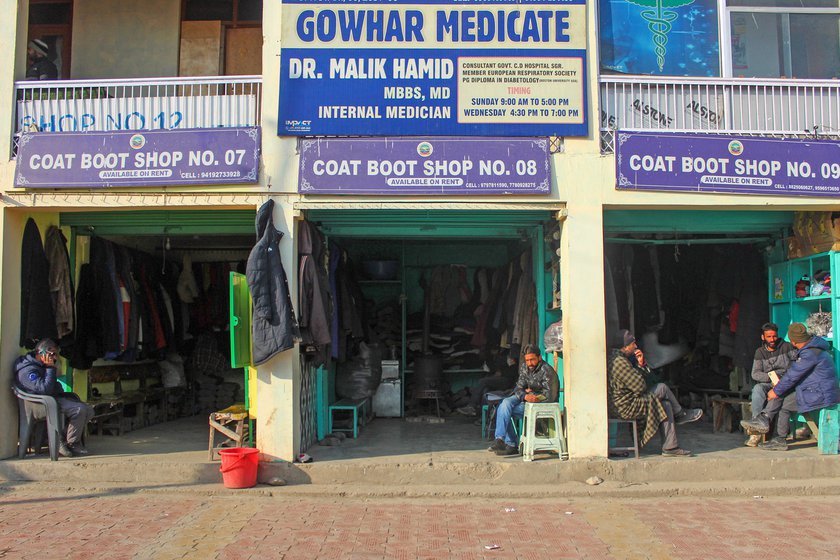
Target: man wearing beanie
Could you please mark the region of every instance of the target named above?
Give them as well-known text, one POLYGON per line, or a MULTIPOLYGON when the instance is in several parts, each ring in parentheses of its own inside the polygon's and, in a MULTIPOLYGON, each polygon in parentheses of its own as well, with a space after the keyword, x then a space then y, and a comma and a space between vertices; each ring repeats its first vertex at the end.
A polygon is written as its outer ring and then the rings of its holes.
POLYGON ((788 337, 792 345, 798 350, 794 361, 784 375, 767 395, 768 403, 762 411, 751 420, 741 421, 741 427, 760 433, 767 433, 770 429, 770 419, 777 410, 777 437, 768 442, 759 444, 759 448, 770 450, 787 450, 786 439, 789 433, 789 421, 791 413, 806 413, 837 404, 839 399, 837 374, 832 358, 828 352, 829 344, 823 338, 811 336, 803 323, 792 323, 788 330, 788 337))
POLYGON ((608 355, 608 397, 610 417, 628 420, 642 420, 645 425, 641 441, 642 447, 660 430, 662 441, 662 455, 670 457, 683 457, 691 455, 691 451, 680 448, 676 434, 676 425, 700 420, 702 413, 702 409, 684 409, 669 388, 663 383, 656 384, 651 390, 647 389, 644 373, 648 372, 643 352, 638 348, 634 335, 625 329, 617 332, 613 344, 613 348, 608 355))
POLYGON ((47 43, 41 39, 35 39, 29 41, 27 51, 30 61, 30 65, 27 70, 26 75, 26 80, 53 80, 58 79, 58 71, 56 66, 49 57, 50 53, 50 49, 47 43))

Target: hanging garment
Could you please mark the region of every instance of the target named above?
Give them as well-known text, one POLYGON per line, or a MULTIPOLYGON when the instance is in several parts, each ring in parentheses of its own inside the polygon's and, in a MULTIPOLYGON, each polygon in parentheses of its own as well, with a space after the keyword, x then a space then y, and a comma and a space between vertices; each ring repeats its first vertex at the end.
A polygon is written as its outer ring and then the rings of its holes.
POLYGON ((26 223, 23 235, 21 259, 21 305, 20 346, 32 349, 38 341, 44 338, 57 339, 56 321, 49 284, 49 263, 42 244, 40 232, 37 225, 33 219, 29 218, 26 223))
POLYGON ((338 286, 338 270, 341 259, 341 249, 332 241, 330 241, 328 252, 329 265, 328 274, 330 295, 332 302, 330 318, 331 356, 334 360, 340 359, 342 355, 342 349, 343 341, 340 335, 341 330, 339 312, 341 305, 340 296, 338 286))
POLYGON ((77 309, 76 321, 75 342, 69 356, 69 365, 75 369, 85 370, 90 368, 94 360, 101 354, 98 347, 96 333, 98 329, 99 319, 98 299, 95 285, 94 270, 90 264, 83 264, 79 269, 78 286, 76 297, 77 309))
MULTIPOLYGON (((95 332, 97 354, 94 358, 102 357, 106 355, 118 356, 120 352, 120 326, 121 320, 118 314, 118 301, 109 270, 107 246, 108 242, 95 236, 90 239, 90 263, 92 270, 96 302, 95 308, 98 314, 98 319, 95 332)), ((111 268, 113 268, 113 252, 111 252, 111 268)))
POLYGON ((274 206, 274 200, 269 200, 259 208, 256 218, 256 232, 258 240, 251 252, 247 261, 246 274, 253 301, 252 331, 253 359, 256 365, 264 363, 277 354, 293 347, 300 337, 289 292, 287 277, 282 263, 279 246, 283 234, 274 228, 272 215, 274 206))
POLYGON ((299 291, 298 295, 299 327, 305 354, 316 367, 326 362, 326 346, 331 343, 330 326, 330 308, 328 286, 324 258, 324 241, 317 229, 306 220, 299 224, 298 232, 299 274, 298 283, 299 291))
POLYGON ((50 226, 46 235, 45 249, 46 257, 49 263, 49 284, 55 317, 57 334, 60 339, 65 339, 71 335, 75 327, 74 322, 74 311, 73 292, 71 280, 69 257, 66 245, 66 239, 60 229, 55 226, 50 226))
POLYGON ((178 278, 177 287, 178 295, 182 302, 189 304, 193 303, 200 295, 197 283, 192 268, 192 261, 190 255, 184 255, 183 260, 183 268, 178 278))

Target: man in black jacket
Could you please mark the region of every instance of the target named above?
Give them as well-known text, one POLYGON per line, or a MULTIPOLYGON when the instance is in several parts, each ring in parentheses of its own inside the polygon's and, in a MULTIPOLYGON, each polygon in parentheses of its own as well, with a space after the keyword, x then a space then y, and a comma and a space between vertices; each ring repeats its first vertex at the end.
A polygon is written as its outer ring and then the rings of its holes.
POLYGON ((30 65, 27 70, 26 75, 26 80, 54 80, 58 79, 58 71, 54 62, 49 58, 50 50, 48 45, 45 41, 36 38, 28 43, 27 53, 30 60, 30 65))
POLYGON ((82 402, 73 393, 65 393, 57 379, 56 363, 59 350, 57 344, 49 339, 43 339, 36 346, 35 350, 16 359, 14 363, 15 381, 19 388, 26 392, 41 395, 55 396, 58 405, 68 422, 66 433, 66 442, 61 442, 58 453, 64 457, 72 457, 78 455, 85 455, 89 453, 82 443, 82 437, 86 424, 94 415, 94 407, 82 402))
POLYGON ((558 402, 559 382, 556 371, 541 358, 539 348, 533 345, 528 345, 523 350, 524 360, 520 366, 520 373, 513 395, 505 399, 499 404, 496 414, 496 421, 495 440, 489 449, 499 455, 514 455, 518 453, 518 438, 511 424, 511 417, 523 417, 526 402, 537 403, 547 403, 558 402))

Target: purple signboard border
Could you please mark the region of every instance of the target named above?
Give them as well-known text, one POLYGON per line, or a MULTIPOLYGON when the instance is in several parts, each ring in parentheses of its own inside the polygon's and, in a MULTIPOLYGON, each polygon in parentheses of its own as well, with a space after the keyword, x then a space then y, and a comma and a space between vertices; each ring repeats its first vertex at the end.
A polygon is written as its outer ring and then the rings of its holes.
MULTIPOLYGON (((20 135, 15 173, 15 188, 101 188, 143 186, 171 186, 229 184, 251 184, 258 183, 261 145, 261 127, 226 127, 209 129, 147 130, 99 132, 57 132, 53 133, 25 132, 20 135), (238 152, 231 164, 215 158, 215 163, 203 166, 192 166, 189 172, 173 163, 170 176, 99 177, 94 170, 84 172, 68 169, 61 173, 40 173, 29 166, 26 158, 47 153, 72 154, 76 163, 82 159, 78 157, 85 149, 97 153, 107 153, 119 143, 125 143, 141 136, 143 145, 128 154, 147 153, 149 148, 175 150, 203 149, 210 151, 210 145, 221 158, 226 151, 233 149, 244 151, 240 159, 238 152), (38 151, 35 155, 29 152, 36 143, 38 151), (231 137, 240 142, 236 145, 225 137, 231 137), (99 144, 98 148, 89 148, 95 144, 99 144), (188 174, 190 178, 183 178, 183 174, 188 174)), ((108 170, 109 171, 131 171, 144 172, 148 169, 108 170)))
MULTIPOLYGON (((337 139, 329 138, 305 139, 301 141, 300 170, 298 193, 306 195, 373 195, 400 196, 433 195, 437 196, 468 195, 486 196, 545 195, 551 193, 550 143, 547 138, 484 138, 370 137, 372 138, 337 139), (410 156, 422 163, 428 156, 418 156, 417 147, 423 143, 430 144, 439 155, 442 150, 448 155, 473 160, 489 152, 489 157, 504 157, 492 152, 503 150, 511 155, 505 155, 506 174, 504 178, 486 176, 481 186, 467 187, 468 180, 474 180, 475 174, 465 178, 462 185, 413 185, 390 186, 386 183, 395 178, 363 179, 321 178, 315 179, 311 167, 312 158, 322 156, 326 150, 334 151, 346 161, 360 157, 366 161, 384 162, 388 156, 410 156), (506 166, 517 163, 516 146, 521 146, 522 151, 534 159, 539 154, 534 181, 530 182, 528 187, 517 187, 515 177, 511 178, 511 170, 506 166)), ((432 181, 441 179, 437 177, 426 177, 432 181)))
MULTIPOLYGON (((751 179, 760 184, 734 183, 729 184, 703 183, 701 173, 661 173, 656 179, 668 177, 673 182, 655 181, 651 179, 651 173, 632 171, 622 166, 629 165, 625 159, 640 154, 639 146, 634 145, 635 152, 627 153, 626 145, 647 141, 651 143, 667 141, 672 148, 676 144, 679 148, 666 153, 695 157, 709 148, 703 144, 721 144, 717 148, 737 143, 748 146, 752 157, 774 155, 785 166, 791 155, 797 155, 801 161, 811 157, 809 165, 819 158, 813 153, 817 150, 838 150, 838 157, 829 159, 840 162, 840 142, 829 140, 814 140, 793 138, 783 139, 746 136, 648 132, 616 131, 616 189, 630 191, 693 192, 715 194, 757 194, 775 196, 801 196, 840 197, 840 180, 830 185, 812 185, 789 184, 787 176, 782 183, 771 184, 770 178, 752 177, 738 177, 746 181, 751 179), (760 146, 766 150, 756 153, 753 146, 760 146)), ((743 155, 726 152, 727 156, 737 158, 743 155)), ((663 155, 662 149, 656 149, 656 155, 663 155)), ((802 179, 813 179, 817 177, 815 170, 813 177, 802 179)), ((647 150, 644 155, 655 151, 647 150)))

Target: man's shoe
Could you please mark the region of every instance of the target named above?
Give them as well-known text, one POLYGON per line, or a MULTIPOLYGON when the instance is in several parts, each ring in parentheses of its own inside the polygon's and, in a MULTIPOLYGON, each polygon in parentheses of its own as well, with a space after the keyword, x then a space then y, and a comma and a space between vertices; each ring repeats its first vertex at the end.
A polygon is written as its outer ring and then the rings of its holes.
POLYGON ((770 428, 770 423, 767 417, 762 412, 759 415, 750 420, 742 420, 740 423, 741 427, 752 432, 760 434, 768 433, 770 428))
POLYGON ((496 452, 505 449, 506 445, 503 439, 496 438, 494 442, 488 447, 488 451, 492 452, 496 452))
POLYGON ((692 455, 691 451, 677 447, 677 448, 665 450, 667 449, 662 449, 662 456, 669 457, 688 457, 692 455))
POLYGON ((681 415, 675 419, 677 425, 684 424, 694 422, 698 420, 702 417, 703 413, 702 409, 696 408, 698 409, 684 409, 681 415))
POLYGON ((460 407, 456 409, 456 412, 465 416, 477 416, 477 411, 470 405, 460 407))
POLYGON ((62 457, 69 458, 73 458, 74 454, 70 447, 63 442, 59 444, 58 454, 62 457))
POLYGON ((766 450, 775 451, 784 451, 788 449, 788 446, 784 438, 777 437, 767 442, 761 443, 758 446, 758 448, 766 450))
POLYGON ((519 454, 519 450, 517 446, 505 445, 505 448, 495 451, 497 456, 511 456, 519 454))
POLYGON ((757 447, 761 443, 762 437, 758 434, 751 434, 745 442, 745 445, 749 447, 757 447))
POLYGON ((69 445, 69 447, 72 452, 74 456, 84 456, 89 455, 89 451, 84 445, 80 443, 69 445))

